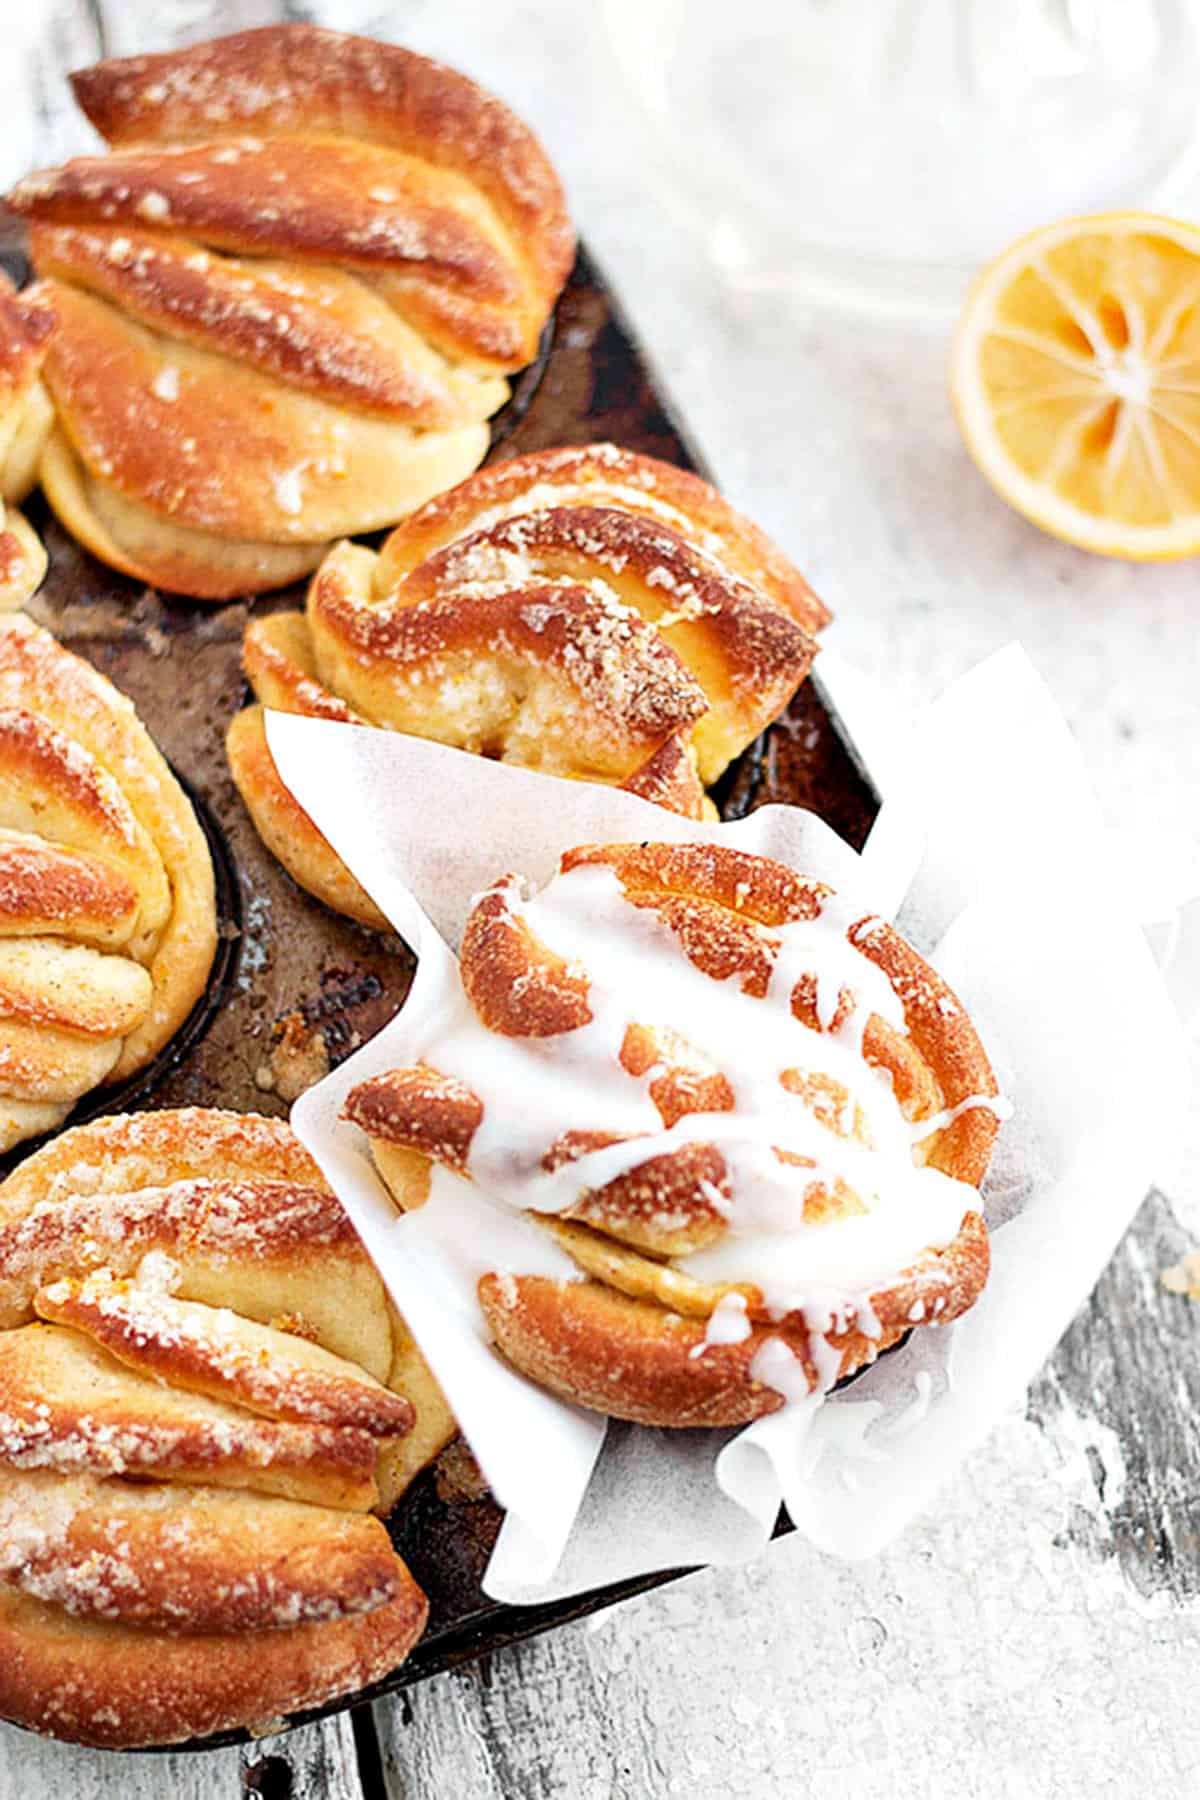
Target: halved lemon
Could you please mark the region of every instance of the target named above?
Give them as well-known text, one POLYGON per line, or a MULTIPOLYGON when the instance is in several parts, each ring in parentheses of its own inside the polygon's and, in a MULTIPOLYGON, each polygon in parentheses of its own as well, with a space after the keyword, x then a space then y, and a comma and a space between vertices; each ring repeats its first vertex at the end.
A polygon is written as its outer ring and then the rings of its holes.
POLYGON ((989 482, 1025 517, 1059 538, 1106 555, 1150 561, 1200 553, 1200 228, 1148 213, 1122 212, 1073 218, 1038 230, 1011 246, 977 278, 962 316, 951 358, 951 393, 968 449, 989 482))

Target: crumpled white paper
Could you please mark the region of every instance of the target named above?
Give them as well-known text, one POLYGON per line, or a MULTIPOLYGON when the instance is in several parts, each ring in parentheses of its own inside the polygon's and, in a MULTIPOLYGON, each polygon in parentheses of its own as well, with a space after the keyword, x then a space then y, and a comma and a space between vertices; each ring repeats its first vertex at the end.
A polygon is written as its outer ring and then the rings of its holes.
POLYGON ((1200 894, 1200 859, 1190 845, 1124 838, 1105 830, 1069 730, 1029 661, 1015 647, 988 659, 914 721, 898 719, 874 685, 826 653, 821 680, 885 801, 861 858, 800 808, 770 807, 732 825, 698 826, 609 788, 548 778, 384 731, 269 713, 267 735, 283 780, 420 958, 412 994, 396 1020, 294 1107, 292 1124, 336 1188, 440 1380, 506 1516, 484 1585, 499 1600, 540 1601, 655 1569, 746 1559, 764 1544, 783 1499, 797 1528, 829 1554, 870 1555, 895 1537, 1027 1385, 1089 1291, 1181 1132, 1189 1091, 1187 1044, 1143 925, 1154 923, 1158 948, 1194 984, 1200 953, 1181 947, 1182 906, 1200 894), (987 1291, 965 1319, 915 1335, 823 1406, 784 1410, 739 1432, 661 1432, 605 1421, 552 1398, 509 1369, 488 1346, 464 1261, 414 1214, 400 1218, 373 1170, 363 1134, 338 1118, 352 1085, 413 1058, 456 976, 451 952, 474 895, 508 869, 544 881, 571 844, 651 838, 720 840, 762 852, 859 895, 865 907, 889 917, 941 969, 971 1011, 1016 1114, 1003 1129, 984 1194, 994 1256, 987 1291))

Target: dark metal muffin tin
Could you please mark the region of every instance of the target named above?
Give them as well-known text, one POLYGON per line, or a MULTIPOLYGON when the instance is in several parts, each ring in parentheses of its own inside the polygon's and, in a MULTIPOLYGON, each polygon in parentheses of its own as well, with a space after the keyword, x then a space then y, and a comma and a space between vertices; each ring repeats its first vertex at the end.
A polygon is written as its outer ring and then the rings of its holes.
MULTIPOLYGON (((37 499, 27 509, 50 550, 49 578, 30 611, 64 643, 84 655, 128 694, 191 794, 215 855, 222 931, 208 992, 176 1038, 155 1063, 123 1085, 88 1096, 71 1121, 134 1107, 216 1106, 283 1115, 287 1104, 269 1084, 273 1051, 286 1021, 292 1039, 318 1047, 333 1066, 389 1019, 405 999, 414 966, 406 948, 333 914, 297 887, 261 843, 232 784, 223 750, 226 724, 248 697, 239 662, 248 604, 215 606, 161 595, 98 564, 63 532, 37 499)), ((513 398, 493 423, 493 460, 558 445, 608 440, 689 468, 702 466, 660 393, 603 277, 582 251, 535 364, 515 382, 513 398)), ((479 1586, 502 1516, 492 1499, 456 1497, 431 1469, 402 1498, 390 1521, 391 1536, 431 1601, 429 1631, 407 1662, 386 1681, 301 1718, 319 1717, 425 1679, 502 1645, 579 1617, 672 1578, 664 1573, 533 1608, 498 1605, 479 1586)), ((724 777, 717 797, 725 817, 738 816, 769 800, 791 801, 815 810, 855 847, 862 843, 877 806, 814 681, 809 681, 780 722, 770 728, 724 777)), ((258 612, 302 605, 302 585, 254 602, 258 612)), ((215 1747, 246 1735, 233 1733, 188 1748, 215 1747)))

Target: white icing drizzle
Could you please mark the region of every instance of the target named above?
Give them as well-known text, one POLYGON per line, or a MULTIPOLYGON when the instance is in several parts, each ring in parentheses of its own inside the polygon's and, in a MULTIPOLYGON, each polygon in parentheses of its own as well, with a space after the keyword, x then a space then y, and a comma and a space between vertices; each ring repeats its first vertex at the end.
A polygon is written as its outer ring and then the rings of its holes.
POLYGON ((782 1410, 791 1414, 814 1415, 839 1377, 841 1366, 841 1353, 813 1323, 809 1329, 809 1352, 817 1379, 810 1388, 808 1372, 803 1362, 780 1337, 767 1338, 753 1357, 750 1368, 751 1377, 782 1395, 785 1404, 782 1410))
MULTIPOLYGON (((754 1283, 774 1317, 801 1311, 809 1323, 822 1388, 837 1378, 839 1355, 822 1336, 854 1322, 868 1337, 881 1335, 868 1296, 928 1249, 949 1245, 978 1198, 975 1188, 914 1161, 914 1145, 976 1105, 1007 1117, 1005 1103, 977 1094, 916 1127, 902 1114, 888 1074, 863 1060, 863 1036, 872 1014, 904 1034, 904 1008, 890 981, 860 948, 882 925, 837 895, 827 897, 817 918, 754 928, 771 960, 766 997, 746 995, 737 976, 720 982, 698 970, 654 910, 632 906, 611 867, 583 865, 556 877, 540 894, 524 899, 513 879, 499 885, 508 907, 573 972, 586 977, 591 1023, 547 1039, 513 1039, 485 1030, 464 997, 422 1048, 422 1061, 465 1082, 483 1101, 483 1117, 470 1145, 469 1170, 481 1190, 510 1207, 560 1215, 587 1193, 683 1143, 713 1144, 725 1160, 732 1200, 721 1199, 728 1227, 716 1244, 673 1259, 674 1267, 707 1283, 754 1283), (649 1091, 661 1065, 633 1078, 619 1063, 620 1049, 631 1023, 672 1031, 725 1077, 734 1094, 734 1111, 687 1114, 665 1130, 649 1091), (850 1097, 836 1129, 780 1083, 782 1070, 836 1082, 850 1097), (858 1196, 866 1211, 825 1221, 803 1220, 803 1195, 816 1184, 831 1192, 840 1180, 858 1196), (547 1171, 541 1164, 547 1149, 568 1131, 616 1134, 623 1140, 547 1171), (791 1012, 791 996, 801 977, 815 978, 818 1032, 791 1012), (779 1162, 775 1147, 812 1161, 804 1170, 779 1162), (857 1116, 865 1126, 867 1144, 848 1135, 857 1116)), ((757 1352, 774 1389, 808 1393, 807 1376, 777 1339, 757 1352)), ((710 1320, 706 1343, 733 1342, 737 1295, 710 1320)), ((480 1221, 478 1195, 459 1223, 474 1258, 480 1221)), ((519 1274, 508 1237, 499 1268, 519 1274)))
POLYGON ((750 1334, 752 1327, 747 1316, 745 1295, 738 1291, 730 1291, 722 1296, 707 1321, 704 1341, 690 1349, 689 1356, 693 1359, 699 1358, 710 1345, 743 1342, 750 1334))
POLYGON ((973 1110, 983 1109, 991 1112, 999 1123, 1004 1123, 1013 1116, 1013 1107, 1010 1101, 1002 1095, 970 1095, 954 1106, 915 1122, 911 1127, 913 1142, 918 1143, 953 1124, 960 1117, 973 1110))
MULTIPOLYGON (((809 1401, 811 1392, 807 1373, 801 1361, 781 1338, 773 1337, 765 1341, 754 1356, 750 1371, 754 1379, 780 1393, 790 1405, 802 1404, 809 1401)), ((818 1369, 818 1375, 827 1374, 828 1380, 818 1384, 819 1388, 832 1385, 837 1376, 839 1359, 835 1350, 830 1359, 831 1365, 828 1370, 818 1369)), ((814 1339, 814 1349, 831 1349, 825 1339, 814 1339)))

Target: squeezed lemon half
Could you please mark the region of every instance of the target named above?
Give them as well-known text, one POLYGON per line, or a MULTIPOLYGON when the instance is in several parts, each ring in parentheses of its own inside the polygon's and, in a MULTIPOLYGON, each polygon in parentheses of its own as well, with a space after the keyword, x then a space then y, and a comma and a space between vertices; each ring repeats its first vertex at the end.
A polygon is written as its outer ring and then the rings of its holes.
POLYGON ((1025 517, 1059 538, 1101 554, 1141 560, 1177 559, 1200 552, 1200 228, 1150 213, 1122 212, 1073 218, 1038 230, 1015 243, 979 275, 966 302, 951 357, 951 394, 968 449, 988 481, 1025 517))

